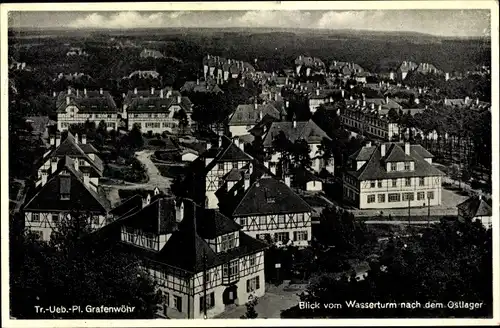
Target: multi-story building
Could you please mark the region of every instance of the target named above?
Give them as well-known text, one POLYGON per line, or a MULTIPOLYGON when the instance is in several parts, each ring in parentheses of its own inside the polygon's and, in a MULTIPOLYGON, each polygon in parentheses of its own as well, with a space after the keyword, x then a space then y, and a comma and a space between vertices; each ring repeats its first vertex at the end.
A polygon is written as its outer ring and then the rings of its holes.
POLYGON ((306 76, 309 76, 314 73, 317 74, 324 74, 325 72, 325 64, 320 58, 300 55, 294 60, 295 66, 295 71, 297 75, 300 75, 301 73, 302 68, 305 67, 306 69, 306 76))
POLYGON ((180 92, 168 89, 168 88, 157 90, 151 87, 151 90, 137 90, 129 91, 124 100, 123 105, 123 117, 127 117, 129 130, 136 124, 140 127, 143 132, 151 131, 154 133, 161 133, 165 131, 174 132, 178 132, 182 130, 180 124, 179 116, 185 114, 187 125, 182 127, 185 131, 191 124, 192 104, 189 98, 181 96, 180 92))
POLYGON ((67 88, 69 90, 58 93, 56 100, 57 126, 59 131, 67 130, 71 124, 84 124, 86 121, 93 122, 97 125, 103 120, 108 130, 117 129, 119 118, 119 111, 112 97, 108 91, 103 91, 102 87, 99 91, 88 91, 85 89, 82 91, 71 88, 67 88))
POLYGON ((208 54, 203 58, 203 69, 205 78, 212 77, 216 78, 220 81, 226 81, 230 78, 238 78, 242 74, 255 73, 255 68, 250 63, 233 59, 227 59, 219 56, 215 56, 208 54))
POLYGON ((174 199, 160 194, 148 198, 144 205, 134 201, 135 208, 127 209, 127 213, 118 221, 121 229, 121 242, 135 252, 141 260, 141 267, 145 270, 157 281, 163 297, 162 314, 169 318, 210 318, 222 313, 232 304, 241 305, 246 303, 251 295, 258 297, 265 295, 264 258, 264 250, 268 247, 265 243, 257 240, 244 233, 239 225, 219 212, 199 207, 189 200, 174 199))
POLYGON ((218 207, 218 201, 215 193, 224 184, 224 178, 233 168, 242 169, 254 160, 251 156, 244 152, 243 147, 238 138, 231 140, 225 136, 220 136, 217 143, 213 145, 207 144, 208 149, 192 162, 192 170, 194 173, 196 181, 194 188, 195 197, 200 203, 204 202, 206 208, 213 209, 218 207))
POLYGON ((101 189, 91 181, 89 170, 80 171, 84 168, 78 166, 78 159, 73 160, 68 156, 66 156, 58 162, 57 170, 49 176, 47 172, 43 170, 41 182, 36 189, 34 195, 26 204, 23 209, 26 228, 33 233, 38 234, 40 239, 46 241, 50 240, 52 232, 58 228, 58 225, 61 221, 74 219, 79 216, 87 221, 92 229, 96 230, 111 222, 113 217, 109 212, 111 208, 109 203, 105 195, 101 189))
POLYGON ((348 77, 357 75, 361 73, 366 72, 365 71, 359 64, 350 62, 338 61, 334 60, 330 66, 329 69, 330 72, 337 75, 344 76, 348 77))
POLYGON ((220 210, 241 225, 243 231, 256 238, 274 242, 279 246, 292 244, 301 247, 307 247, 311 239, 311 207, 290 188, 290 176, 284 176, 284 182, 262 172, 254 172, 254 164, 250 163, 244 170, 232 169, 226 177, 226 182, 217 192, 220 210))
MULTIPOLYGON (((311 113, 315 113, 319 107, 323 104, 325 104, 333 101, 332 95, 333 93, 334 92, 330 89, 321 89, 317 88, 311 93, 308 96, 309 109, 311 113)), ((344 90, 342 90, 342 98, 344 95, 344 90)))
POLYGON ((280 119, 281 113, 275 107, 268 103, 260 104, 255 103, 255 104, 239 104, 233 114, 229 118, 229 130, 233 137, 240 136, 248 134, 251 129, 262 120, 265 115, 271 116, 278 120, 280 119))
POLYGON ((389 141, 395 136, 399 136, 399 126, 397 122, 393 122, 389 119, 388 114, 391 109, 395 110, 398 114, 402 106, 388 97, 384 98, 386 99, 378 98, 367 99, 363 100, 347 101, 345 108, 339 110, 338 114, 341 122, 348 128, 354 129, 372 137, 389 141))
POLYGON ((216 94, 223 93, 223 91, 218 85, 218 81, 211 78, 207 78, 206 80, 202 81, 201 82, 198 78, 196 81, 186 81, 183 86, 180 90, 182 92, 193 92, 208 93, 212 93, 216 94))
POLYGON ((97 187, 99 184, 99 178, 103 176, 104 166, 102 160, 98 157, 98 152, 92 145, 87 143, 85 135, 81 135, 81 142, 77 134, 74 136, 68 131, 65 139, 61 143, 61 134, 59 133, 50 137, 50 144, 51 148, 45 153, 40 161, 35 180, 35 186, 37 187, 41 184, 45 184, 48 176, 54 174, 58 169, 58 163, 67 156, 73 160, 76 170, 88 175, 89 183, 97 187))
POLYGON ((284 122, 272 122, 266 133, 263 137, 263 144, 264 148, 269 155, 266 160, 266 164, 274 174, 276 171, 276 167, 280 160, 281 155, 273 149, 273 142, 280 132, 283 132, 286 138, 293 143, 300 139, 304 139, 308 144, 310 148, 310 157, 313 161, 311 166, 314 171, 319 172, 324 168, 332 172, 334 167, 333 158, 326 161, 323 158, 320 146, 323 139, 332 140, 313 120, 305 121, 299 121, 293 120, 292 122, 288 121, 284 122))
POLYGON ((419 145, 411 145, 407 143, 383 143, 373 147, 370 142, 348 158, 351 162, 348 169, 343 176, 343 194, 346 201, 361 209, 377 209, 430 206, 441 205, 442 186, 441 185, 443 173, 432 165, 433 155, 419 145))

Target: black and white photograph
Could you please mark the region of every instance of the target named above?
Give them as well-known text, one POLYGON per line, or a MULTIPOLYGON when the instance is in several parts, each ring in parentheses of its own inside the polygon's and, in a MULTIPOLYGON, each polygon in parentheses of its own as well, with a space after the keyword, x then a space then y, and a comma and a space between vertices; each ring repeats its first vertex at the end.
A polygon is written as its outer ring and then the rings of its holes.
POLYGON ((498 3, 494 1, 446 1, 280 2, 251 3, 100 3, 9 4, 1 6, 2 208, 2 327, 125 326, 233 325, 250 326, 321 324, 335 325, 341 323, 372 325, 375 319, 395 320, 434 319, 421 325, 498 323, 498 235, 498 3))

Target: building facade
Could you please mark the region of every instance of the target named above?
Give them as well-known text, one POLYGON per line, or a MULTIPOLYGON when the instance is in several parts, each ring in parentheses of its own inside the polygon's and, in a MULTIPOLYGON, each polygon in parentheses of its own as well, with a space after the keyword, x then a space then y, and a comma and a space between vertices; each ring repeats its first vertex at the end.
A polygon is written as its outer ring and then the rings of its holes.
POLYGON ((373 146, 369 143, 351 156, 349 169, 343 176, 343 190, 344 200, 361 209, 379 209, 413 207, 434 206, 441 205, 442 188, 441 184, 443 173, 431 165, 433 156, 420 145, 415 145, 395 143, 383 143, 377 146, 373 146))

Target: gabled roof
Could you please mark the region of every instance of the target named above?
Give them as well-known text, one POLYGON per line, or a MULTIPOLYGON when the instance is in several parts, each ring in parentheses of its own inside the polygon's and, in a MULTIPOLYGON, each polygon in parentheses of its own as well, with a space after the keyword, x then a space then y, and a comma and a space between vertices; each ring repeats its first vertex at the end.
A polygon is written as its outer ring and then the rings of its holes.
POLYGON ((202 210, 196 210, 197 228, 198 234, 205 239, 215 239, 216 237, 224 235, 233 232, 239 231, 242 227, 233 220, 228 218, 218 211, 211 209, 206 209, 202 210))
POLYGON ((81 172, 75 170, 73 160, 67 156, 61 161, 59 169, 49 179, 45 185, 39 187, 37 192, 33 198, 28 202, 24 208, 25 210, 40 211, 70 211, 77 208, 86 211, 95 212, 103 214, 107 213, 110 209, 110 205, 104 194, 100 192, 96 192, 84 184, 81 172), (68 200, 61 199, 61 191, 71 194, 68 200))
POLYGON ((118 111, 116 104, 111 95, 108 91, 103 91, 102 94, 98 91, 91 90, 85 91, 71 89, 71 93, 69 94, 65 91, 60 92, 56 100, 56 111, 59 113, 66 113, 66 108, 69 106, 73 106, 77 107, 79 113, 117 113, 118 111), (69 104, 66 102, 69 97, 69 104))
POLYGON ((419 65, 414 62, 410 61, 403 61, 397 69, 397 71, 402 72, 407 72, 415 70, 418 66, 419 65))
POLYGON ((193 163, 194 166, 200 165, 204 166, 203 173, 209 172, 217 163, 224 162, 247 161, 252 161, 253 159, 251 156, 244 152, 241 148, 234 144, 233 140, 229 139, 226 135, 221 137, 221 148, 216 145, 202 153, 200 155, 193 163), (205 166, 205 159, 212 159, 209 164, 205 166))
POLYGON ((133 98, 127 108, 127 112, 132 113, 169 113, 171 106, 178 105, 187 112, 191 112, 191 106, 192 104, 188 97, 182 97, 173 96, 169 97, 155 97, 137 98, 133 98))
POLYGON ((224 209, 224 212, 233 217, 255 215, 278 214, 299 213, 310 212, 311 210, 308 204, 289 187, 281 181, 271 177, 262 177, 254 182, 246 191, 236 192, 236 195, 231 191, 226 195, 220 198, 221 204, 221 209, 224 209))
POLYGON ((294 142, 299 139, 303 139, 310 143, 320 143, 324 138, 331 139, 314 121, 310 120, 308 121, 297 121, 295 128, 293 122, 273 122, 265 136, 263 141, 264 147, 272 147, 272 143, 275 136, 279 134, 280 131, 283 131, 286 137, 292 142, 294 142))
POLYGON ((122 217, 126 215, 131 214, 141 209, 143 204, 143 200, 141 196, 137 194, 130 197, 122 202, 110 211, 110 214, 112 214, 118 217, 122 217))
POLYGON ((241 104, 237 106, 235 111, 231 116, 229 120, 229 125, 247 125, 254 124, 260 121, 260 115, 269 115, 279 119, 280 113, 275 107, 270 104, 241 104))
POLYGON ((256 124, 253 128, 248 131, 251 135, 256 136, 263 136, 266 130, 270 127, 273 122, 279 121, 280 120, 275 117, 270 115, 265 115, 261 121, 256 124))
POLYGON ((208 83, 204 81, 200 81, 198 84, 197 81, 186 81, 182 88, 181 86, 180 92, 200 92, 219 93, 223 93, 222 89, 215 83, 208 83))
POLYGON ((412 156, 406 154, 404 150, 400 146, 395 144, 391 144, 386 151, 386 156, 382 158, 384 162, 398 162, 409 161, 413 161, 413 157, 410 157, 412 156))
POLYGON ((492 216, 492 209, 490 205, 480 197, 472 197, 456 206, 461 211, 463 216, 467 218, 472 219, 476 217, 485 216, 492 216))
POLYGON ((292 171, 294 178, 294 182, 303 183, 305 183, 313 181, 321 181, 322 183, 322 179, 318 176, 309 170, 304 168, 299 167, 292 171))
POLYGON ((399 143, 385 143, 386 149, 386 156, 382 159, 381 152, 381 145, 368 147, 363 147, 367 150, 361 150, 350 156, 351 159, 355 159, 359 161, 367 161, 359 170, 349 170, 348 173, 360 180, 391 179, 393 178, 412 177, 441 176, 445 174, 426 161, 425 158, 433 157, 429 153, 420 146, 410 145, 410 156, 404 154, 403 145, 399 143), (386 158, 390 156, 394 151, 394 159, 392 158, 389 160, 402 160, 414 161, 414 171, 397 171, 387 172, 385 164, 387 162, 386 158), (403 153, 405 159, 402 159, 400 151, 403 153))

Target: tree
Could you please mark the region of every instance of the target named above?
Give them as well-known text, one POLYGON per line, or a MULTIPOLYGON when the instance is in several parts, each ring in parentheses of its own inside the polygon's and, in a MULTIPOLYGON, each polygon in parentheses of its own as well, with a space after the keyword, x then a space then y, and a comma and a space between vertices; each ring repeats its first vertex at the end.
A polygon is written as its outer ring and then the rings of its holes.
POLYGON ((133 127, 128 136, 128 141, 132 148, 137 149, 143 147, 144 143, 143 137, 141 132, 141 128, 138 124, 134 124, 133 127))
POLYGON ((311 166, 312 161, 310 157, 310 147, 306 140, 302 139, 297 139, 293 144, 292 148, 293 158, 296 166, 300 166, 304 168, 307 168, 311 166))
POLYGON ((280 154, 280 161, 282 165, 289 165, 291 162, 291 157, 293 153, 293 143, 288 139, 283 131, 279 131, 279 132, 274 138, 272 142, 273 150, 279 154, 280 154))
POLYGON ((29 319, 40 318, 94 319, 129 318, 154 318, 161 300, 155 282, 139 267, 140 259, 126 249, 101 235, 90 228, 91 216, 80 209, 76 208, 70 212, 72 218, 61 220, 57 225, 51 241, 47 243, 36 239, 33 235, 22 235, 22 256, 11 259, 11 267, 18 268, 11 284, 11 315, 17 318, 29 319), (79 311, 69 311, 65 313, 36 312, 35 306, 47 308, 56 304, 66 306, 68 304, 80 306, 79 311), (87 306, 101 306, 121 308, 123 306, 135 307, 131 312, 99 313, 86 311, 87 306))
POLYGON ((181 135, 185 134, 186 129, 189 124, 188 116, 187 115, 184 109, 180 109, 179 111, 175 112, 174 117, 174 118, 178 120, 179 128, 179 132, 181 135))
POLYGON ((254 319, 258 317, 258 313, 256 312, 255 307, 258 303, 258 298, 252 295, 249 296, 249 301, 245 304, 246 308, 247 309, 245 314, 240 318, 244 319, 254 319))

